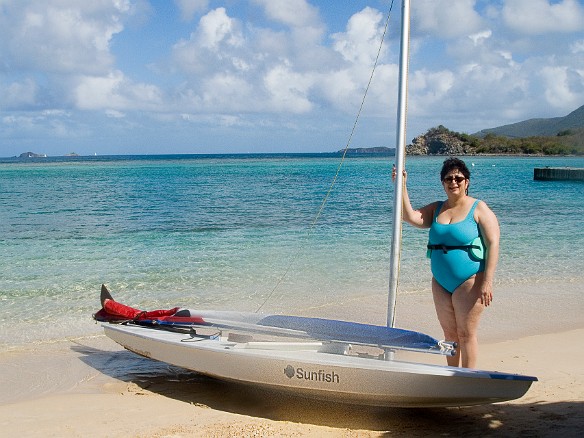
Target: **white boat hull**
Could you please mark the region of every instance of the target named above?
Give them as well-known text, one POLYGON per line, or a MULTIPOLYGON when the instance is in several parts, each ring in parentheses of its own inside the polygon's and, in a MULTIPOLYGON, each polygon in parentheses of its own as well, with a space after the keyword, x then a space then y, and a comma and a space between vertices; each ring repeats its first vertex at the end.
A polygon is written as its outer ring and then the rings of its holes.
POLYGON ((107 324, 102 325, 107 336, 127 349, 143 356, 161 361, 219 379, 238 382, 309 397, 356 404, 383 406, 412 407, 464 406, 499 402, 520 398, 526 393, 535 378, 527 376, 390 360, 366 358, 340 353, 323 352, 321 342, 293 343, 272 343, 235 342, 222 338, 213 339, 134 325, 107 324))

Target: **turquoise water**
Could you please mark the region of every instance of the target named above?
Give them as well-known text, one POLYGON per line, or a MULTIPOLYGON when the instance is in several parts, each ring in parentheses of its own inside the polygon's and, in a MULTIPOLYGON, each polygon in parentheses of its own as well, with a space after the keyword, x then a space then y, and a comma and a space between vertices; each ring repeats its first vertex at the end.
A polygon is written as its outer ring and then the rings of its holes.
MULTIPOLYGON (((357 296, 387 295, 393 187, 390 181, 392 158, 352 158, 345 161, 337 183, 316 226, 310 228, 339 165, 339 158, 325 155, 100 157, 0 161, 0 345, 10 345, 83 335, 100 329, 91 323, 90 315, 97 310, 100 283, 108 283, 119 299, 143 308, 181 306, 254 311, 267 299, 263 311, 290 311, 357 296)), ((486 201, 497 214, 502 229, 501 256, 496 282, 506 285, 544 282, 583 283, 584 238, 581 222, 584 215, 584 182, 533 182, 533 168, 547 166, 584 167, 583 158, 470 157, 465 160, 472 170, 470 194, 486 201)), ((400 294, 427 294, 431 277, 425 254, 427 232, 403 225, 400 294)), ((416 207, 444 197, 438 176, 443 157, 414 157, 407 160, 409 192, 416 207)))

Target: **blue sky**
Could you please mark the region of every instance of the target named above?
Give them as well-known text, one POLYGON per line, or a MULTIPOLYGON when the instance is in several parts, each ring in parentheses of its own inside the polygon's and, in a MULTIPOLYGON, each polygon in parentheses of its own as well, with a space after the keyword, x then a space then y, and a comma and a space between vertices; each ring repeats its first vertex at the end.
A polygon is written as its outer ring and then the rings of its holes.
MULTIPOLYGON (((56 156, 74 152, 84 155, 186 153, 305 152, 337 151, 345 146, 367 84, 391 0, 247 0, 91 0, 0 0, 0 156, 13 156, 28 151, 56 156)), ((584 104, 584 3, 576 0, 412 0, 412 23, 408 118, 408 140, 439 124, 466 133, 532 118, 563 116, 584 104)), ((352 147, 394 146, 401 0, 395 1, 382 56, 353 141, 352 147)))

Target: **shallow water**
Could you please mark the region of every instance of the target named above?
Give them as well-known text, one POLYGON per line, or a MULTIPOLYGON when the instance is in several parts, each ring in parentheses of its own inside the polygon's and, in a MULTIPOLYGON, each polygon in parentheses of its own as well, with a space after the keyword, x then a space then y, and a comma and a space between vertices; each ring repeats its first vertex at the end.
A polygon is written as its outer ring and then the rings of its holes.
MULTIPOLYGON (((392 203, 391 158, 366 158, 348 159, 316 225, 310 229, 339 164, 337 156, 197 156, 85 158, 0 161, 0 346, 10 346, 80 336, 100 330, 89 318, 99 308, 98 297, 100 283, 108 283, 119 300, 145 309, 176 306, 254 311, 265 301, 264 311, 297 313, 357 297, 382 297, 387 296, 392 203)), ((534 182, 532 168, 547 166, 584 167, 583 158, 470 157, 465 159, 471 168, 471 195, 486 201, 500 219, 502 236, 497 284, 503 288, 534 284, 559 284, 556 300, 569 299, 573 308, 584 310, 584 300, 573 295, 563 297, 561 284, 582 285, 584 249, 581 222, 584 211, 583 182, 534 182)), ((425 254, 427 233, 404 224, 400 284, 400 295, 427 296, 431 277, 425 254)), ((443 157, 407 158, 408 182, 412 202, 417 206, 444 198, 438 175, 443 157)), ((517 287, 517 294, 528 294, 529 288, 517 287)), ((515 303, 529 297, 517 295, 515 303)))

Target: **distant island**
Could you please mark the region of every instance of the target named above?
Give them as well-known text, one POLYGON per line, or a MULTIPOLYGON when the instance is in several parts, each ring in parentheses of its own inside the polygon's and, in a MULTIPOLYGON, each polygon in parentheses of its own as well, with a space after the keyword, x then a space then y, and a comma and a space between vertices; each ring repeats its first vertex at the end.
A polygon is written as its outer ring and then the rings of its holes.
MULTIPOLYGON (((31 152, 24 152, 17 157, 23 159, 28 158, 47 158, 47 154, 42 154, 31 152)), ((74 152, 69 153, 64 155, 66 157, 79 157, 80 155, 74 152)))
MULTIPOLYGON (((383 147, 365 147, 363 148, 349 148, 346 150, 346 155, 395 155, 395 148, 383 147)), ((345 153, 344 149, 337 151, 337 153, 341 154, 345 153)))
POLYGON ((48 156, 45 154, 39 154, 31 152, 24 152, 19 155, 19 158, 45 158, 48 156))

